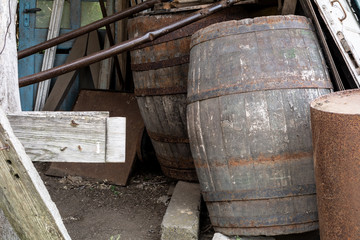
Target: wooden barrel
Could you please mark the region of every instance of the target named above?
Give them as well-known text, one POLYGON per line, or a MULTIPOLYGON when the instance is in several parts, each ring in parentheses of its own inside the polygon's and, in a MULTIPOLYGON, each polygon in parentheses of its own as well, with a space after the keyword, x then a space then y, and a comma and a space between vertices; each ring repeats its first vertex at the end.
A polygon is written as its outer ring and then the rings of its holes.
POLYGON ((212 25, 195 33, 192 37, 188 82, 188 100, 187 115, 190 144, 203 196, 206 202, 211 221, 216 231, 229 235, 273 235, 299 233, 318 229, 318 224, 312 151, 309 104, 315 98, 331 91, 332 85, 314 32, 309 20, 300 16, 274 16, 226 22, 212 25))
MULTIPOLYGON (((148 133, 152 141, 158 160, 165 175, 169 177, 181 180, 197 181, 196 173, 190 150, 186 122, 186 100, 188 67, 190 48, 191 35, 196 31, 211 24, 232 19, 238 19, 244 15, 241 9, 236 8, 223 11, 204 19, 189 25, 159 38, 148 44, 143 45, 131 52, 131 65, 138 104, 148 133)), ((189 13, 179 13, 177 14, 171 14, 140 16, 129 20, 128 29, 130 39, 141 35, 149 31, 157 29, 184 18, 189 13)))

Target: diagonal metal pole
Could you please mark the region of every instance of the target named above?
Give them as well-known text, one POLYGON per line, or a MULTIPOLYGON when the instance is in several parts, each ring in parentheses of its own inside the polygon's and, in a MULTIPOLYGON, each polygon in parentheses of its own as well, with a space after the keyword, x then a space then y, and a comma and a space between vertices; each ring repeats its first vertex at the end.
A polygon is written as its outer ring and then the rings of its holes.
POLYGON ((106 25, 120 20, 133 15, 134 14, 150 8, 156 4, 161 2, 165 0, 149 0, 120 12, 99 20, 70 32, 60 36, 36 45, 32 47, 22 50, 18 52, 18 60, 46 49, 57 45, 85 34, 102 27, 106 25))
POLYGON ((206 17, 225 8, 229 7, 236 3, 243 1, 244 0, 223 0, 219 2, 208 7, 198 11, 183 19, 175 22, 169 25, 164 27, 157 30, 151 31, 141 36, 124 42, 116 45, 110 48, 76 60, 67 64, 61 65, 50 70, 45 71, 35 74, 23 77, 19 79, 19 86, 21 87, 40 82, 46 79, 58 76, 66 73, 102 60, 113 56, 131 49, 144 43, 152 41, 155 39, 168 33, 176 30, 191 23, 206 17))

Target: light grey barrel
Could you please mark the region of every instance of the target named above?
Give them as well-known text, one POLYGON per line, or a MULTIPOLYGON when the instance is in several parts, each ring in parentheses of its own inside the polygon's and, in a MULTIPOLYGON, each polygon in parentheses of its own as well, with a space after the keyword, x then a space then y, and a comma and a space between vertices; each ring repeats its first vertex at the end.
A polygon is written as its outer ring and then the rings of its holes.
POLYGON ((274 235, 298 233, 314 230, 318 228, 310 123, 309 103, 319 96, 331 92, 332 85, 314 32, 309 20, 300 16, 273 16, 226 22, 212 25, 197 32, 192 36, 188 81, 187 110, 187 120, 190 145, 203 196, 208 208, 211 221, 216 231, 229 235, 274 235))

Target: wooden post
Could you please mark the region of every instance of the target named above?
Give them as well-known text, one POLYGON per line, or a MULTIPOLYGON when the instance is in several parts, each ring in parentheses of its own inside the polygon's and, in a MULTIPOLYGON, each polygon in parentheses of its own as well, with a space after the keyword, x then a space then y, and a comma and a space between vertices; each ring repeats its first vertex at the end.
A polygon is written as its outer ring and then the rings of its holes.
POLYGON ((0 151, 0 239, 13 240, 18 239, 17 235, 23 239, 70 239, 64 226, 55 204, 51 201, 50 197, 40 177, 32 164, 31 160, 26 155, 22 146, 19 141, 15 138, 9 123, 4 112, 9 113, 15 113, 21 111, 20 99, 18 81, 18 75, 16 37, 16 17, 17 1, 0 0, 0 111, 0 148, 4 149, 0 151), (7 216, 9 221, 16 231, 16 235, 3 214, 7 216), (23 224, 25 220, 28 224, 23 224))
POLYGON ((17 56, 15 24, 16 20, 16 9, 17 1, 0 0, 0 60, 0 106, 6 113, 15 112, 21 111, 20 99, 18 81, 18 75, 17 56))
POLYGON ((4 112, 0 108, 0 207, 4 212, 20 239, 55 240, 69 240, 71 239, 67 232, 55 203, 52 200, 43 182, 19 140, 15 136, 8 120, 4 112))
MULTIPOLYGON (((100 63, 100 69, 98 81, 98 85, 94 86, 98 89, 109 89, 110 86, 111 76, 113 65, 113 58, 107 58, 100 63)), ((113 14, 114 12, 114 0, 107 0, 107 5, 106 3, 107 10, 107 14, 108 16, 113 14)), ((111 48, 109 40, 107 36, 105 36, 105 38, 104 49, 108 49, 110 46, 111 48)), ((114 24, 110 25, 113 35, 114 35, 114 24)))
MULTIPOLYGON (((18 81, 17 58, 16 37, 16 30, 15 26, 17 1, 0 0, 0 72, 0 106, 5 112, 10 113, 21 111, 20 99, 18 81)), ((5 217, 2 210, 0 208, 0 239, 18 240, 18 237, 5 217)))

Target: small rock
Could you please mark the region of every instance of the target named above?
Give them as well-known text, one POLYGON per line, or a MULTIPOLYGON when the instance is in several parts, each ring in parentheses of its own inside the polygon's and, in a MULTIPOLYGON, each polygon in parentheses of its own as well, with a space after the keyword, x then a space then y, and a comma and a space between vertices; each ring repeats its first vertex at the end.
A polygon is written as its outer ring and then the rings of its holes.
POLYGON ((230 238, 220 233, 215 233, 212 240, 232 240, 230 238))

